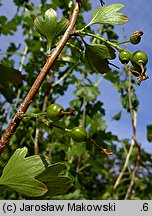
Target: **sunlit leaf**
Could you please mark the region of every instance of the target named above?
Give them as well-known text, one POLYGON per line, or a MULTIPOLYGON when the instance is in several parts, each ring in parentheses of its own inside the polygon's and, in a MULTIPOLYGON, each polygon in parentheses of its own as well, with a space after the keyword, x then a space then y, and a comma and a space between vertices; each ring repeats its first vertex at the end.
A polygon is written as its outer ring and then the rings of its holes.
POLYGON ((44 15, 44 19, 43 21, 40 17, 36 17, 33 24, 36 30, 41 36, 46 38, 47 40, 49 49, 51 49, 51 46, 54 39, 55 38, 59 36, 64 33, 64 32, 68 26, 69 22, 68 19, 64 18, 59 21, 58 20, 57 14, 55 10, 51 8, 47 10, 44 15))
POLYGON ((121 13, 116 12, 118 11, 124 7, 124 5, 120 4, 112 4, 110 5, 101 7, 97 9, 93 12, 91 21, 90 22, 87 26, 89 26, 93 24, 107 24, 114 25, 123 24, 127 22, 128 21, 128 17, 125 15, 121 13))

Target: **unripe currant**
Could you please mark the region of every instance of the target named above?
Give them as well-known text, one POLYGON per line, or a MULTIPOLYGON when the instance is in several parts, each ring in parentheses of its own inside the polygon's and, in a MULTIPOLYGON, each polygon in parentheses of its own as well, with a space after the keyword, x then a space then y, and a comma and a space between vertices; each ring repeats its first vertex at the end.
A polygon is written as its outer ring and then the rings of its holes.
POLYGON ((80 127, 75 127, 72 129, 70 135, 71 133, 71 138, 76 142, 85 142, 87 139, 87 134, 86 130, 82 127, 78 126, 80 127))
POLYGON ((132 56, 131 61, 133 65, 138 65, 143 64, 144 67, 146 65, 148 61, 148 57, 145 52, 141 51, 137 51, 133 53, 132 56))
POLYGON ((59 104, 52 104, 48 106, 47 109, 47 114, 49 118, 53 121, 59 121, 62 117, 63 119, 64 114, 61 113, 64 111, 63 107, 59 104))
POLYGON ((132 44, 136 44, 140 43, 141 39, 141 37, 143 34, 144 33, 140 30, 135 31, 134 33, 130 35, 130 41, 132 44))
POLYGON ((126 50, 124 50, 120 52, 119 55, 119 59, 122 64, 127 64, 131 59, 132 54, 128 51, 126 50))

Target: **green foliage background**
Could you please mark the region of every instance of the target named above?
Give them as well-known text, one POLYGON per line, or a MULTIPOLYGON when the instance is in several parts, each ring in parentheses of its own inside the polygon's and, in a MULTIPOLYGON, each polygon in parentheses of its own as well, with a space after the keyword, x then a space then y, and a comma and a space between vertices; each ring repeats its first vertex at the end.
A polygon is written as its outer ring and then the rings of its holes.
MULTIPOLYGON (((101 79, 105 79, 112 83, 120 95, 122 106, 130 115, 128 92, 128 72, 111 69, 106 74, 94 73, 89 70, 80 57, 80 53, 84 50, 84 44, 80 38, 73 36, 69 41, 60 55, 58 60, 51 70, 31 104, 28 113, 37 113, 46 111, 46 107, 50 104, 56 102, 59 97, 65 97, 71 85, 75 87, 73 94, 73 98, 65 109, 71 106, 75 107, 76 117, 65 117, 57 124, 61 127, 65 127, 70 129, 76 126, 81 125, 86 128, 90 138, 96 141, 99 145, 112 151, 114 155, 108 156, 103 154, 96 149, 93 145, 86 143, 76 143, 72 141, 68 132, 55 127, 51 129, 41 122, 36 118, 25 118, 21 121, 20 125, 10 141, 9 144, 0 158, 0 199, 19 199, 32 198, 31 194, 23 191, 22 190, 24 180, 20 182, 23 172, 27 170, 28 164, 31 167, 31 173, 35 172, 32 177, 28 172, 27 185, 31 181, 34 186, 41 180, 42 191, 33 197, 41 199, 124 199, 131 181, 132 173, 137 161, 137 148, 134 147, 127 167, 117 188, 114 190, 114 185, 124 165, 132 141, 130 138, 120 139, 118 133, 117 135, 108 129, 108 124, 105 120, 106 111, 103 102, 99 100, 101 79), (18 161, 12 166, 10 158, 14 152, 16 161, 19 156, 24 169, 18 177, 14 177, 20 185, 18 187, 7 182, 10 174, 4 177, 9 169, 18 171, 18 161), (41 171, 33 165, 33 161, 38 161, 41 171), (47 187, 48 192, 44 191, 47 187)), ((49 7, 57 10, 60 15, 69 19, 73 9, 72 1, 62 1, 52 0, 51 5, 45 0, 41 0, 38 6, 29 1, 13 0, 16 12, 10 21, 5 14, 0 16, 0 28, 1 34, 11 38, 6 51, 1 56, 1 64, 13 68, 16 66, 16 61, 21 62, 18 70, 22 72, 23 76, 15 70, 15 72, 10 69, 0 67, 0 91, 2 95, 0 97, 0 134, 2 135, 6 128, 40 71, 46 60, 46 41, 38 36, 33 27, 33 21, 36 16, 42 16, 49 7), (22 40, 18 43, 13 41, 13 37, 21 30, 22 40), (14 84, 14 77, 6 75, 17 72, 15 76, 16 81, 14 84), (2 79, 3 75, 6 80, 2 79)), ((152 187, 152 156, 143 150, 141 152, 141 163, 135 179, 135 184, 129 199, 152 199, 151 189, 152 187)), ((108 24, 103 24, 96 30, 90 27, 87 28, 93 33, 97 32, 109 40, 116 42, 119 37, 115 31, 113 26, 108 24)), ((91 9, 91 1, 85 0, 82 5, 81 11, 78 17, 75 28, 80 29, 86 25, 83 14, 91 9)), ((131 98, 134 111, 138 113, 138 106, 139 102, 136 96, 136 81, 132 77, 131 86, 131 98)), ((147 126, 147 139, 151 143, 152 125, 147 126)), ((118 122, 121 117, 121 111, 116 115, 114 114, 113 120, 118 122)), ((101 44, 96 38, 95 43, 101 44)), ((54 41, 54 46, 59 41, 54 41)))

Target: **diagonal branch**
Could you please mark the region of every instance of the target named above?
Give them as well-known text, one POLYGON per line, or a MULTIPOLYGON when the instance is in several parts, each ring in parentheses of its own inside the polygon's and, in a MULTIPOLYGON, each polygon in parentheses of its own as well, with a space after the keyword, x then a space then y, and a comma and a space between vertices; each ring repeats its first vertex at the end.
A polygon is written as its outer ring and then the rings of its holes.
POLYGON ((48 57, 44 66, 42 70, 36 79, 27 95, 24 100, 22 104, 20 106, 17 112, 14 117, 10 123, 8 127, 1 138, 0 143, 0 153, 1 155, 4 150, 4 149, 14 133, 17 128, 23 117, 23 115, 27 110, 35 95, 39 89, 41 85, 48 73, 51 67, 61 52, 70 37, 70 33, 73 29, 79 12, 82 1, 83 0, 77 0, 71 17, 69 25, 66 31, 63 36, 58 45, 52 54, 48 57))

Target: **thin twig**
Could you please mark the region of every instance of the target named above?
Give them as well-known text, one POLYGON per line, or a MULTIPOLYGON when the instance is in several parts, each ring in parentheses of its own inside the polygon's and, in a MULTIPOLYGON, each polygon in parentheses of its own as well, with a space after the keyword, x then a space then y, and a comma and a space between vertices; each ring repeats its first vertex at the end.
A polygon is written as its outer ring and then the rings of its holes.
POLYGON ((125 196, 125 200, 127 200, 129 197, 133 189, 135 182, 135 177, 138 170, 140 166, 141 156, 141 149, 140 145, 137 141, 136 138, 132 138, 135 140, 135 143, 138 149, 138 153, 136 163, 136 165, 132 173, 132 178, 126 194, 125 196))
MULTIPOLYGON (((86 78, 84 74, 83 75, 83 84, 85 88, 84 89, 83 103, 83 107, 82 122, 82 127, 84 127, 85 129, 86 125, 86 97, 87 93, 85 79, 86 78)), ((82 155, 78 156, 77 160, 77 164, 76 171, 77 173, 79 171, 81 163, 81 156, 82 155)))
POLYGON ((125 200, 127 200, 129 197, 133 189, 133 187, 135 183, 135 177, 140 165, 141 155, 141 150, 140 145, 137 140, 136 133, 136 119, 135 110, 133 109, 131 97, 131 75, 129 75, 129 80, 128 91, 129 103, 130 113, 132 124, 132 128, 133 132, 132 139, 134 142, 138 150, 137 160, 136 161, 136 165, 132 173, 132 176, 131 181, 126 194, 125 196, 125 200))
POLYGON ((19 125, 19 124, 23 117, 23 115, 27 110, 35 95, 39 89, 41 85, 48 73, 51 67, 61 52, 70 37, 70 33, 73 29, 79 12, 82 1, 83 0, 77 0, 71 17, 69 25, 66 31, 63 36, 58 45, 52 54, 48 57, 44 66, 42 70, 36 79, 33 85, 25 98, 23 102, 20 106, 17 112, 14 117, 10 123, 8 127, 1 138, 0 143, 0 153, 1 155, 4 150, 4 149, 8 143, 14 133, 19 125))
POLYGON ((128 154, 127 154, 125 162, 123 167, 115 183, 113 189, 114 187, 114 190, 117 188, 120 183, 123 176, 124 175, 127 168, 128 167, 130 158, 133 150, 134 144, 134 140, 132 140, 132 142, 130 146, 128 154))
POLYGON ((86 125, 86 110, 87 112, 86 107, 86 100, 87 92, 85 80, 85 76, 84 74, 83 79, 84 90, 83 101, 83 110, 82 123, 82 127, 84 127, 85 129, 86 125))
POLYGON ((39 136, 40 130, 37 126, 36 128, 34 142, 34 154, 37 155, 38 155, 39 151, 39 136))
MULTIPOLYGON (((136 112, 133 108, 132 106, 131 95, 131 76, 129 72, 129 81, 128 90, 129 104, 131 120, 133 132, 131 145, 130 146, 128 154, 127 154, 125 162, 123 167, 115 183, 113 188, 116 189, 120 183, 123 176, 124 175, 127 168, 129 164, 129 161, 133 151, 134 146, 136 145, 139 147, 138 152, 139 158, 137 159, 138 163, 136 165, 138 166, 140 162, 139 157, 140 159, 140 146, 139 144, 137 145, 138 142, 137 143, 136 134, 136 112)), ((135 173, 132 173, 132 176, 137 173, 136 172, 135 170, 135 173)))
POLYGON ((25 46, 22 57, 21 62, 19 67, 19 71, 22 71, 23 69, 26 58, 28 51, 28 46, 25 46))

